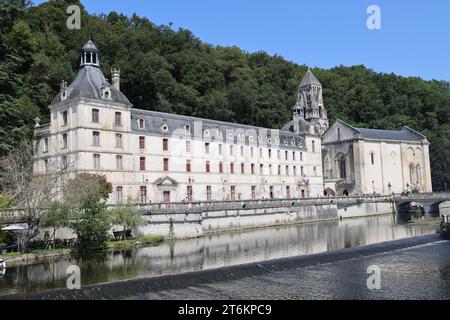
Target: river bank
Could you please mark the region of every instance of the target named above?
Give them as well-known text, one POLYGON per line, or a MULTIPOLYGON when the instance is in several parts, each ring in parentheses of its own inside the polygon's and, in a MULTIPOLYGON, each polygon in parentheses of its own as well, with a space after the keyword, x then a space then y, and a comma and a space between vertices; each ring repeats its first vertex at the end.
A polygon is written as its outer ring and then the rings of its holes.
MULTIPOLYGON (((50 260, 72 255, 79 254, 75 248, 69 248, 65 249, 46 249, 34 250, 27 254, 18 252, 14 252, 9 254, 0 255, 0 260, 4 260, 8 267, 14 266, 31 264, 43 261, 50 260)), ((136 248, 157 246, 163 242, 164 238, 161 236, 142 236, 132 240, 110 241, 108 242, 106 251, 123 250, 128 250, 136 248)), ((97 251, 92 252, 85 252, 85 254, 96 253, 97 251)))

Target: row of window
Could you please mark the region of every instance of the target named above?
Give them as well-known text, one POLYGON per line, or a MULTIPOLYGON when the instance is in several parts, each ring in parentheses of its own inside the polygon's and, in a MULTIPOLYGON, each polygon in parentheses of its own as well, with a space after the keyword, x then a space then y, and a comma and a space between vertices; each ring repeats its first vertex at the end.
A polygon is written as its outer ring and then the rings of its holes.
MULTIPOLYGON (((93 166, 94 170, 100 170, 100 154, 93 154, 93 166)), ((292 172, 290 166, 286 165, 284 173, 287 176, 291 175, 291 172, 296 177, 298 173, 297 170, 297 166, 292 166, 292 172)), ((116 155, 116 169, 119 171, 123 170, 123 159, 122 155, 116 155)), ((146 165, 147 161, 146 157, 139 157, 139 171, 146 171, 147 169, 146 165)), ((169 169, 169 158, 163 158, 163 171, 168 173, 169 169)), ((192 172, 192 167, 191 160, 186 160, 185 170, 189 173, 192 172)), ((235 174, 236 172, 235 163, 229 163, 229 174, 235 174)), ((206 160, 205 165, 205 173, 211 173, 211 162, 206 160)), ((240 163, 240 174, 246 174, 246 169, 245 163, 240 163)), ((218 173, 224 173, 224 166, 223 162, 219 162, 218 167, 218 173)), ((250 164, 250 174, 256 174, 255 164, 250 164)), ((259 174, 264 176, 264 165, 260 163, 259 168, 259 174)), ((277 174, 282 176, 282 166, 278 164, 277 169, 277 174)), ((272 165, 268 165, 269 171, 269 176, 274 174, 272 165)), ((302 165, 300 168, 300 176, 304 176, 304 168, 302 165)), ((317 175, 317 169, 318 168, 314 167, 314 175, 317 175)))
MULTIPOLYGON (((140 203, 148 203, 148 190, 147 186, 140 186, 139 193, 139 199, 140 203)), ((119 203, 123 202, 124 198, 122 186, 117 186, 115 191, 116 193, 116 201, 119 203)), ((186 186, 186 202, 193 202, 193 186, 186 186)), ((236 186, 229 186, 229 200, 234 201, 237 199, 236 186)), ((212 192, 212 186, 205 186, 206 197, 206 201, 213 201, 212 192)), ((163 191, 163 202, 167 203, 171 202, 171 191, 163 191)), ((257 188, 256 186, 251 186, 251 199, 256 201, 257 188)), ((274 187, 269 185, 269 198, 274 200, 275 196, 274 187)), ((286 185, 285 190, 285 198, 291 198, 291 187, 286 185)), ((305 198, 306 196, 306 191, 301 189, 300 193, 300 197, 305 198)))
MULTIPOLYGON (((91 112, 91 122, 94 123, 100 123, 100 113, 99 109, 92 109, 91 112)), ((115 112, 115 117, 114 122, 115 126, 122 126, 122 113, 120 112, 115 112)), ((62 114, 62 125, 64 126, 68 124, 68 111, 64 111, 60 114, 62 114)))

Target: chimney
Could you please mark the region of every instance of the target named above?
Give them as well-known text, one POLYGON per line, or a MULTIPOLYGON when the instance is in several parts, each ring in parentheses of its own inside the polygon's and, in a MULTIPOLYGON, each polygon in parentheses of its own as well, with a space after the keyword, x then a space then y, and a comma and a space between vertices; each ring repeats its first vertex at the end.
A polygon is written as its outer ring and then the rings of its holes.
POLYGON ((120 90, 120 70, 114 68, 111 70, 111 74, 112 84, 119 92, 120 90))

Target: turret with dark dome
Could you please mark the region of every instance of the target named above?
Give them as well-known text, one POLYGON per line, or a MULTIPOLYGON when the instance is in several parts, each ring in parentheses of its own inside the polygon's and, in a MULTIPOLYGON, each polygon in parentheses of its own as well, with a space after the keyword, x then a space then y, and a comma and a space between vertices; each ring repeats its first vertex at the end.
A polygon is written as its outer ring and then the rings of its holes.
POLYGON ((115 85, 111 85, 104 76, 100 68, 100 52, 91 39, 81 48, 80 68, 73 82, 68 87, 65 81, 62 82, 60 94, 55 97, 52 104, 55 104, 66 100, 77 99, 84 99, 103 100, 123 104, 130 107, 132 105, 125 95, 120 92, 119 79, 119 75, 118 70, 114 69, 113 72, 113 77, 115 81, 115 85))

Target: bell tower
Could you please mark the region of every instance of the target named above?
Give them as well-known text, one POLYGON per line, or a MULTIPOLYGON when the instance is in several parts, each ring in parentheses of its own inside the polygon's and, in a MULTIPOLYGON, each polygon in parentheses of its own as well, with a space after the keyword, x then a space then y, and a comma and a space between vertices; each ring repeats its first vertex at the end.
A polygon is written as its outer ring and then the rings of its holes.
POLYGON ((329 123, 326 110, 324 106, 322 92, 322 85, 314 75, 309 67, 308 70, 301 82, 298 89, 298 98, 297 103, 294 108, 294 118, 299 116, 302 117, 313 125, 317 134, 322 134, 329 128, 329 123))

